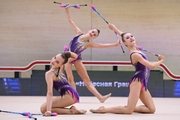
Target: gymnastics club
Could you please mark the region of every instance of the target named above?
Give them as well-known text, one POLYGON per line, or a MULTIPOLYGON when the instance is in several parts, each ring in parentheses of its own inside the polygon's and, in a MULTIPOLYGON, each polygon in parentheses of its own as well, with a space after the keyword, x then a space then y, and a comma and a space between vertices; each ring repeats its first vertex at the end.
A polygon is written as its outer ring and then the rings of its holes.
MULTIPOLYGON (((71 4, 70 7, 73 7, 77 9, 80 9, 80 6, 87 6, 87 4, 79 4, 81 5, 75 4, 71 4)), ((61 4, 60 7, 64 8, 68 5, 67 4, 56 2, 54 1, 55 4, 61 4)))
MULTIPOLYGON (((45 114, 32 114, 30 113, 28 117, 33 119, 36 120, 38 119, 32 116, 36 115, 41 116, 45 116, 45 114)), ((51 116, 57 116, 57 113, 53 113, 55 112, 51 113, 51 116)))
MULTIPOLYGON (((109 23, 100 13, 95 7, 94 5, 91 5, 91 8, 104 20, 108 25, 109 23)), ((119 39, 119 38, 118 34, 114 31, 116 35, 117 39, 119 39)), ((123 52, 124 54, 125 52, 123 48, 121 44, 121 48, 123 52)))
POLYGON ((18 114, 24 116, 26 116, 35 120, 36 120, 38 119, 34 117, 29 113, 31 112, 16 112, 8 111, 0 110, 0 112, 8 113, 13 114, 18 114))
MULTIPOLYGON (((57 116, 58 114, 54 112, 50 114, 52 115, 50 116, 57 116)), ((44 114, 30 114, 32 115, 45 116, 44 114)))
POLYGON ((149 51, 145 49, 140 46, 137 46, 137 47, 139 50, 144 51, 158 57, 159 55, 149 51))

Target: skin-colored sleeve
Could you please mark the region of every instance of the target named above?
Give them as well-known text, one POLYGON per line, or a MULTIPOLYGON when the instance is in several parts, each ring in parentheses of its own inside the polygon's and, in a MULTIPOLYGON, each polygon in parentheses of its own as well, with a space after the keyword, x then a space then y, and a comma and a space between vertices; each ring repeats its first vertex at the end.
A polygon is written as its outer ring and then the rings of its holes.
POLYGON ((119 30, 116 26, 110 23, 108 25, 110 29, 117 33, 120 37, 123 32, 119 30))
POLYGON ((86 44, 85 48, 108 48, 120 46, 121 42, 119 39, 116 43, 108 43, 104 44, 98 43, 90 42, 87 44, 86 44))
POLYGON ((67 16, 69 22, 76 34, 77 35, 83 34, 82 33, 82 32, 76 25, 72 19, 70 14, 69 11, 69 4, 65 9, 67 16))
POLYGON ((132 56, 132 62, 135 63, 139 62, 145 66, 153 70, 154 69, 160 65, 164 60, 165 59, 162 59, 156 62, 150 62, 142 57, 140 54, 136 53, 132 54, 131 58, 132 56))
POLYGON ((53 91, 53 74, 54 76, 53 72, 49 71, 48 72, 47 71, 45 75, 47 86, 47 93, 46 97, 47 105, 47 111, 51 111, 52 105, 53 91))

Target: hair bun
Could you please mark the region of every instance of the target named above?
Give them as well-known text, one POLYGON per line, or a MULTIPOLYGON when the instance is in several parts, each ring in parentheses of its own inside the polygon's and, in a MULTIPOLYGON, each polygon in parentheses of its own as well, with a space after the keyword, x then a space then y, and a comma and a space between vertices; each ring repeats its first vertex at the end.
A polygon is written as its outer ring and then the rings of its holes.
POLYGON ((69 58, 71 57, 71 53, 67 51, 68 52, 63 52, 61 55, 64 60, 63 64, 66 64, 67 63, 69 58))
POLYGON ((71 57, 71 53, 67 51, 68 52, 64 52, 64 54, 67 58, 67 59, 71 57))

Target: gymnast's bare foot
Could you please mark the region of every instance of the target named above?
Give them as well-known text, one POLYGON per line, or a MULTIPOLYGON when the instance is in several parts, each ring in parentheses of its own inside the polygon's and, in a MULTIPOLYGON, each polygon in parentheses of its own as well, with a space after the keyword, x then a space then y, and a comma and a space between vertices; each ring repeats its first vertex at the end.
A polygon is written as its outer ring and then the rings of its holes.
POLYGON ((111 93, 108 94, 104 96, 100 99, 98 100, 102 103, 104 103, 111 95, 111 93))
POLYGON ((73 115, 74 114, 84 114, 88 111, 82 109, 80 110, 79 110, 74 106, 73 105, 70 109, 73 115))
POLYGON ((102 114, 106 112, 104 111, 105 107, 103 106, 102 106, 97 109, 90 109, 90 112, 95 113, 102 113, 102 114))

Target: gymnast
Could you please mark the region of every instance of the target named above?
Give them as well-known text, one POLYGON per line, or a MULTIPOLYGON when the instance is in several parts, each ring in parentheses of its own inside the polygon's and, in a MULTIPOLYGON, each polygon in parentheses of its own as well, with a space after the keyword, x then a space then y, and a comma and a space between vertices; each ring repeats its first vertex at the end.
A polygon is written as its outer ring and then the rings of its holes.
POLYGON ((134 36, 130 33, 124 33, 122 32, 118 29, 113 24, 109 24, 109 28, 113 30, 119 34, 122 38, 122 40, 125 46, 129 49, 130 55, 130 59, 132 64, 135 68, 135 73, 132 77, 129 83, 129 88, 130 90, 128 98, 127 105, 126 106, 122 106, 106 107, 102 106, 97 109, 91 109, 89 110, 93 113, 105 113, 124 114, 131 114, 134 112, 150 114, 153 114, 155 111, 155 106, 151 95, 149 91, 148 90, 148 81, 150 73, 150 69, 153 69, 159 66, 164 60, 164 56, 160 55, 158 55, 158 57, 159 61, 155 62, 149 62, 146 55, 138 49, 137 50, 136 40, 134 36), (144 105, 136 106, 138 101, 138 99, 140 99, 144 105))
POLYGON ((62 54, 58 54, 54 57, 52 59, 50 63, 52 67, 51 68, 50 70, 45 73, 45 77, 47 85, 47 89, 46 102, 41 105, 40 110, 41 112, 47 116, 50 116, 52 112, 54 112, 58 114, 85 114, 86 112, 86 110, 79 110, 74 106, 69 107, 71 108, 65 108, 78 102, 79 102, 79 95, 77 91, 73 88, 70 85, 67 80, 67 79, 63 73, 63 66, 68 62, 70 62, 78 57, 77 54, 76 54, 72 52, 63 52, 62 54), (61 95, 53 98, 53 87, 57 92, 61 95))

